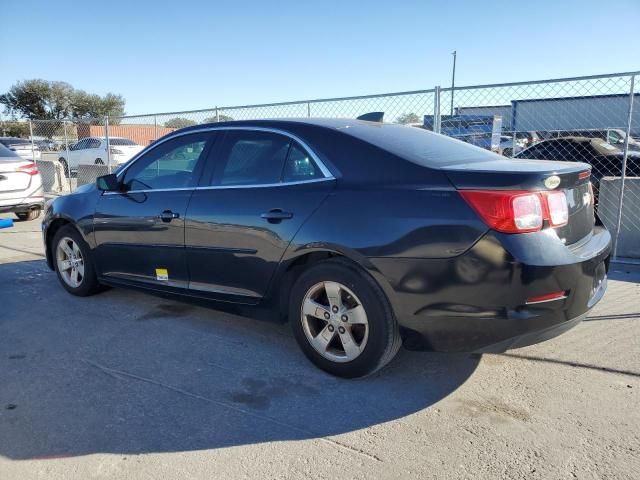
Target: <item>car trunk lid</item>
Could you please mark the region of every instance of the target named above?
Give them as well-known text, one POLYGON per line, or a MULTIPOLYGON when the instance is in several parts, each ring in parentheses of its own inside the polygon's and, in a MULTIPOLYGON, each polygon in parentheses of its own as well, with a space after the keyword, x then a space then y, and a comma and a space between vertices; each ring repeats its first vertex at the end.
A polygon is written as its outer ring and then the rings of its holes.
POLYGON ((20 167, 24 167, 31 164, 31 162, 19 160, 17 161, 13 158, 5 159, 0 156, 0 192, 3 193, 14 191, 25 190, 30 184, 32 175, 27 172, 22 172, 18 170, 20 167))
POLYGON ((500 190, 541 192, 563 190, 566 196, 569 216, 567 225, 553 228, 560 238, 568 245, 578 242, 591 233, 595 223, 593 197, 589 181, 590 166, 585 163, 511 159, 504 158, 478 162, 448 165, 442 169, 457 190, 500 190))

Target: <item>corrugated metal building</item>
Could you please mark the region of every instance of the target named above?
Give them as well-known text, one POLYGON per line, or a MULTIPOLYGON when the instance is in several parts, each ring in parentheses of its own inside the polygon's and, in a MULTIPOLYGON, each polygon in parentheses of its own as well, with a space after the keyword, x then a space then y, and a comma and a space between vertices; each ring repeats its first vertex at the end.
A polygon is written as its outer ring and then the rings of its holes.
MULTIPOLYGON (((510 105, 457 107, 456 112, 461 115, 502 115, 504 129, 520 131, 541 130, 539 131, 614 128, 626 129, 630 96, 626 94, 608 95, 582 96, 553 98, 512 100, 510 105)), ((640 94, 634 94, 634 107, 631 131, 633 136, 640 136, 640 94)))
MULTIPOLYGON (((626 129, 630 99, 630 95, 622 94, 618 95, 606 95, 524 100, 513 100, 513 124, 518 131, 539 130, 560 130, 614 128, 626 129)), ((632 127, 640 128, 640 94, 635 94, 634 99, 635 108, 633 114, 632 127)), ((632 129, 632 134, 640 134, 632 129)))
POLYGON ((463 107, 455 108, 456 115, 501 116, 502 116, 503 130, 511 130, 512 118, 512 112, 513 106, 509 104, 510 105, 479 106, 463 107))

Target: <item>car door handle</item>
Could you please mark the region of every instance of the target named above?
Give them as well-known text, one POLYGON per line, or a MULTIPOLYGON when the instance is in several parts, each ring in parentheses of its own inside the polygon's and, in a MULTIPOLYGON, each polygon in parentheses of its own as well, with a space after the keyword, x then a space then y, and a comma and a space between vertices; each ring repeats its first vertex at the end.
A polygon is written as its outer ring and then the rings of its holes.
POLYGON ((176 219, 180 217, 179 213, 172 212, 171 210, 164 210, 159 216, 159 217, 163 222, 168 223, 172 221, 170 220, 176 219))
POLYGON ((290 219, 293 217, 293 213, 284 211, 281 209, 273 209, 269 211, 261 214, 261 218, 268 220, 271 223, 278 223, 286 219, 290 219))

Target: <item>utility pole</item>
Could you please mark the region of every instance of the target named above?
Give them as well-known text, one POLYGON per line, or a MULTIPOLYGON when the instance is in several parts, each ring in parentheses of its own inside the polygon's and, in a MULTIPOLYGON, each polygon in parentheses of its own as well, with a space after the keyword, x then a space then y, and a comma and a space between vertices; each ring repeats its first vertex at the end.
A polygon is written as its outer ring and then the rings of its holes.
POLYGON ((451 99, 450 116, 453 116, 454 108, 454 97, 455 79, 456 61, 457 51, 454 50, 452 53, 453 57, 452 81, 451 92, 451 99))

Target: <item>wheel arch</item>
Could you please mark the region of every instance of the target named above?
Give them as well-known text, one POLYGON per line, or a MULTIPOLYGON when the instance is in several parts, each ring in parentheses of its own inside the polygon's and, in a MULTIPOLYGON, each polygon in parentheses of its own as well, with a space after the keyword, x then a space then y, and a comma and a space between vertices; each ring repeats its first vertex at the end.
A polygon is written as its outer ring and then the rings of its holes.
POLYGON ((58 231, 65 226, 70 225, 76 230, 84 241, 88 243, 86 237, 80 228, 78 228, 73 221, 68 218, 60 216, 54 219, 49 223, 45 232, 45 252, 47 265, 52 270, 54 270, 52 244, 53 239, 58 231))
POLYGON ((299 248, 289 257, 281 261, 280 266, 272 281, 273 288, 271 298, 274 305, 278 310, 280 320, 284 322, 287 318, 291 290, 296 280, 305 270, 322 261, 334 258, 339 258, 355 267, 373 279, 383 290, 393 309, 394 292, 390 284, 378 269, 364 256, 355 251, 334 246, 325 246, 310 246, 299 248))

